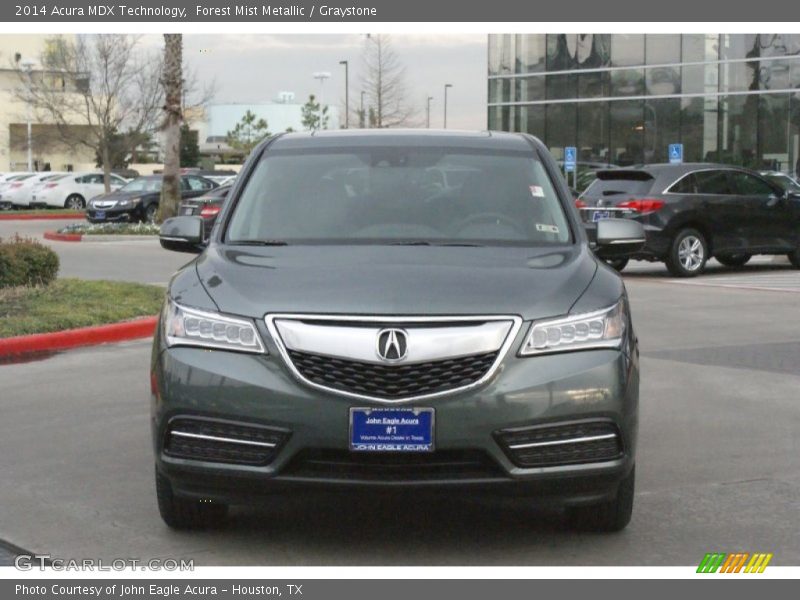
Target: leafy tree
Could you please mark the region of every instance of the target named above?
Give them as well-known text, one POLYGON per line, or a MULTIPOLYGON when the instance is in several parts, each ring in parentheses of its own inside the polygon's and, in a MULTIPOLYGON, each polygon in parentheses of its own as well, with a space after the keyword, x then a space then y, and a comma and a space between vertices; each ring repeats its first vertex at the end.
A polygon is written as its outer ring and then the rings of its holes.
POLYGON ((245 114, 235 128, 227 133, 227 143, 232 148, 240 151, 247 155, 263 140, 271 135, 267 121, 262 118, 259 119, 252 111, 247 110, 245 114))
POLYGON ((316 101, 315 96, 311 94, 308 100, 302 107, 302 122, 303 126, 306 130, 315 131, 319 129, 328 129, 329 120, 328 109, 327 105, 321 108, 320 103, 316 101))
POLYGON ((198 131, 190 129, 189 125, 185 123, 180 128, 181 139, 180 137, 180 165, 184 168, 197 167, 200 159, 200 153, 198 139, 198 131))

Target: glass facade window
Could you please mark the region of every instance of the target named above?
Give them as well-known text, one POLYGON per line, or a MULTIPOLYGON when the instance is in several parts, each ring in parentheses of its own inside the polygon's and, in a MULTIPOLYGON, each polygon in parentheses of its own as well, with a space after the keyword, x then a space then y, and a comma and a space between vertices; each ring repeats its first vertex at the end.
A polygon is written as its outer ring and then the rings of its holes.
POLYGON ((645 36, 645 54, 646 64, 651 65, 676 64, 681 62, 681 35, 677 34, 654 34, 645 36))
POLYGON ((644 94, 644 69, 619 69, 610 71, 611 83, 610 88, 611 92, 610 96, 636 96, 644 94))
POLYGON ((681 76, 680 67, 674 66, 660 66, 646 69, 645 83, 647 95, 672 95, 681 93, 681 76))
POLYGON ((653 163, 668 162, 668 148, 670 144, 679 143, 681 139, 681 98, 664 98, 662 99, 649 99, 645 101, 644 108, 644 162, 653 163))
POLYGON ((516 50, 515 73, 538 73, 545 71, 546 55, 546 44, 544 36, 524 35, 516 35, 516 50))
POLYGON ((561 103, 547 105, 546 110, 546 119, 545 134, 548 146, 551 152, 556 159, 563 159, 564 155, 564 148, 567 146, 574 146, 576 142, 577 132, 577 105, 574 103, 561 103))
POLYGON ((610 162, 622 166, 630 166, 644 162, 644 100, 626 100, 626 101, 609 102, 610 120, 610 162))
POLYGON ((577 74, 578 90, 578 98, 604 98, 610 95, 610 76, 608 71, 581 73, 577 74))
POLYGON ((546 78, 546 100, 575 99, 577 96, 577 78, 572 75, 548 75, 546 78))
POLYGON ((753 168, 760 168, 760 162, 756 156, 758 138, 757 129, 758 99, 757 95, 737 95, 720 97, 719 140, 719 156, 718 161, 728 164, 735 164, 753 168))
POLYGON ((668 144, 683 143, 686 162, 719 162, 795 173, 800 167, 800 34, 502 34, 489 36, 489 127, 528 132, 541 138, 557 158, 562 158, 564 146, 577 146, 579 161, 628 165, 667 161, 668 144))
POLYGON ((610 162, 609 151, 610 119, 608 102, 583 102, 578 104, 578 132, 576 145, 578 152, 578 161, 605 163, 610 162))
POLYGON ((645 36, 642 34, 611 34, 610 53, 610 62, 611 66, 626 66, 643 65, 645 61, 645 36))
POLYGON ((718 138, 718 103, 716 97, 695 97, 691 98, 681 98, 681 136, 680 141, 684 146, 684 159, 688 162, 712 162, 717 160, 718 138))

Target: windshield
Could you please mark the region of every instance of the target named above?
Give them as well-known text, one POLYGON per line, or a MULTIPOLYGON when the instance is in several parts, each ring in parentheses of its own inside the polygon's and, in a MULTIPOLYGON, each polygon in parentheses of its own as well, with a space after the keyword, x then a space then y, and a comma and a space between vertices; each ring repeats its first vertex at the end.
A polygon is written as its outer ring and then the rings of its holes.
POLYGON ((160 178, 140 178, 135 180, 120 188, 120 192, 133 192, 137 193, 146 192, 160 192, 162 185, 162 179, 160 178))
POLYGON ((463 150, 455 148, 371 147, 367 148, 345 148, 322 151, 268 151, 252 173, 232 216, 226 238, 229 243, 255 241, 294 243, 389 243, 493 245, 512 244, 530 245, 567 243, 571 238, 564 213, 553 186, 542 164, 529 153, 463 150))
POLYGON ((796 181, 785 175, 781 175, 769 174, 764 177, 774 183, 778 185, 785 191, 800 192, 800 185, 796 181))

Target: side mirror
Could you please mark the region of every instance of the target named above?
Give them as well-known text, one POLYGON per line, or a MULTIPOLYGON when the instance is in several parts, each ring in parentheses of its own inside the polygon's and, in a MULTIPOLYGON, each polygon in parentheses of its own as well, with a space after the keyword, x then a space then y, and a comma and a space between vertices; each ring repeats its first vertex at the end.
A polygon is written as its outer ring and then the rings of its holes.
POLYGON ((646 240, 645 230, 641 223, 635 220, 610 218, 597 221, 597 245, 603 256, 611 256, 617 254, 628 254, 638 251, 644 247, 646 240))
POLYGON ((200 253, 203 248, 203 221, 201 217, 191 216, 180 216, 167 219, 161 226, 159 240, 162 247, 168 250, 180 252, 195 253, 200 253))

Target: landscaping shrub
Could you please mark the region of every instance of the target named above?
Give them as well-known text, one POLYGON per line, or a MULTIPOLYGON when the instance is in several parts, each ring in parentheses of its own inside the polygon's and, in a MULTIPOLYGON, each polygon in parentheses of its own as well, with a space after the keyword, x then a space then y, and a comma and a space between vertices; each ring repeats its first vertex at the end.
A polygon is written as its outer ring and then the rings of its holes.
POLYGON ((55 280, 59 269, 59 258, 55 252, 33 239, 16 236, 7 240, 0 239, 0 288, 21 286, 46 285, 55 280))

